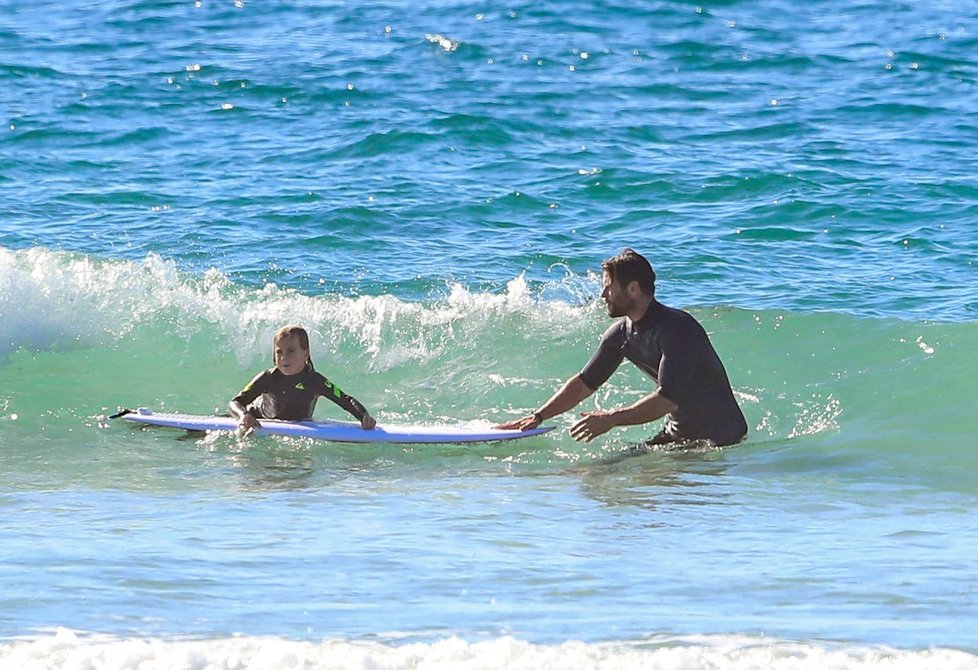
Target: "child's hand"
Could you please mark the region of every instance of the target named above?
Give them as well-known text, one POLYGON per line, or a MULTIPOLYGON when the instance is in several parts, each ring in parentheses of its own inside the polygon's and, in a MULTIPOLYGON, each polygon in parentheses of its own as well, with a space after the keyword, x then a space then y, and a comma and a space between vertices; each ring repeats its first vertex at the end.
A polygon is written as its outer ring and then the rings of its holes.
POLYGON ((260 426, 258 421, 252 413, 246 411, 241 417, 239 421, 239 428, 242 434, 249 434, 260 426))
POLYGON ((373 417, 366 413, 361 420, 361 425, 363 429, 368 430, 372 430, 376 425, 376 421, 373 417))

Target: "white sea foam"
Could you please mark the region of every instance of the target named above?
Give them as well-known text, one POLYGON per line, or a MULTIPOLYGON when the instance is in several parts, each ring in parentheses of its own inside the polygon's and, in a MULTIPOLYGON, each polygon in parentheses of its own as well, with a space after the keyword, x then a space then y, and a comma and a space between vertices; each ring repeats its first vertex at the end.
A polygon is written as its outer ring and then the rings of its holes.
POLYGON ((659 670, 725 669, 864 670, 883 668, 890 670, 962 670, 978 668, 978 655, 951 649, 902 650, 883 647, 853 647, 730 636, 649 639, 640 642, 535 644, 508 637, 473 643, 454 637, 428 643, 386 644, 364 641, 330 640, 319 642, 294 641, 271 637, 238 637, 196 641, 92 636, 61 629, 49 636, 0 644, 0 667, 21 670, 69 670, 91 668, 102 670, 256 670, 301 669, 308 670, 435 670, 564 669, 627 670, 650 667, 659 670))
POLYGON ((175 264, 151 253, 143 261, 101 261, 88 256, 57 252, 38 247, 15 252, 0 247, 0 343, 0 358, 21 347, 37 350, 68 349, 126 337, 135 325, 146 319, 166 314, 178 323, 185 322, 179 315, 197 316, 211 320, 220 316, 221 306, 229 303, 220 297, 228 285, 227 279, 215 271, 205 273, 202 280, 189 281, 179 273, 175 264))
MULTIPOLYGON (((62 350, 109 343, 129 336, 135 328, 144 323, 187 339, 206 327, 215 332, 250 365, 256 352, 266 352, 274 332, 285 323, 300 323, 310 331, 314 352, 327 348, 331 353, 346 341, 368 354, 373 369, 389 369, 407 361, 425 363, 443 354, 448 343, 476 344, 479 335, 491 334, 507 319, 534 329, 574 329, 584 320, 582 312, 590 307, 547 296, 530 288, 522 275, 510 280, 504 292, 477 292, 456 283, 446 296, 421 302, 404 300, 390 295, 349 296, 340 294, 309 295, 270 283, 259 289, 236 285, 215 268, 197 275, 179 271, 175 263, 152 253, 139 261, 102 260, 40 248, 16 251, 0 248, 0 359, 21 348, 37 351, 62 350)), ((571 293, 579 290, 573 279, 558 278, 555 283, 569 283, 571 293)))

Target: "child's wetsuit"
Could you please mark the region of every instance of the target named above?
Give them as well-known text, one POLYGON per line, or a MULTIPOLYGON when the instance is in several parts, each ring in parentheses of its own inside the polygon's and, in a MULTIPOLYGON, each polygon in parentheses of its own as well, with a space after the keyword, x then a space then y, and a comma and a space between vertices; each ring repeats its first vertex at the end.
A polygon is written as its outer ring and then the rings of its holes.
POLYGON ((257 418, 275 419, 291 421, 307 420, 312 417, 319 396, 325 396, 361 421, 368 412, 364 406, 356 399, 346 394, 324 376, 307 366, 303 371, 295 375, 285 375, 274 367, 258 374, 232 401, 238 403, 257 418))

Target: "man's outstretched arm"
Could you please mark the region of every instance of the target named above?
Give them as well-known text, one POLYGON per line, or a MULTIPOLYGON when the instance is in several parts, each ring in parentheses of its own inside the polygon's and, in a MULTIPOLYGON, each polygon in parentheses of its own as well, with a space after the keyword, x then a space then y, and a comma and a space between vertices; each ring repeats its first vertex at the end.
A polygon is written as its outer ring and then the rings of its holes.
POLYGON ((585 412, 582 419, 571 428, 571 435, 574 439, 588 442, 616 426, 634 425, 648 423, 677 410, 678 406, 666 397, 654 392, 631 405, 617 410, 585 412))
POLYGON ((496 428, 505 429, 515 429, 526 430, 536 427, 544 421, 567 411, 578 405, 582 401, 592 394, 594 390, 587 386, 578 374, 566 381, 560 389, 538 410, 532 414, 513 421, 497 425, 496 428))

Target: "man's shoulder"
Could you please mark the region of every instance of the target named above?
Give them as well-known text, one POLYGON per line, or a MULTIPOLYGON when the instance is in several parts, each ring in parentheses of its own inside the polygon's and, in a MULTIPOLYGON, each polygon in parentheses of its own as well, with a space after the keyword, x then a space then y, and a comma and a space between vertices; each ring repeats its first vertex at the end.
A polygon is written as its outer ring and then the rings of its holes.
POLYGON ((673 307, 658 303, 661 310, 661 315, 671 323, 678 324, 695 324, 699 325, 699 321, 689 312, 684 309, 673 307))
POLYGON ((629 320, 625 317, 617 319, 607 328, 602 336, 602 341, 606 341, 618 337, 623 337, 626 335, 629 325, 629 320))
POLYGON ((691 320, 695 321, 691 315, 681 309, 668 306, 654 299, 649 305, 641 319, 630 324, 631 328, 638 331, 659 331, 672 328, 680 327, 691 320))
POLYGON ((661 309, 658 320, 659 336, 663 341, 670 342, 674 345, 680 344, 688 347, 707 338, 706 331, 697 319, 687 311, 682 309, 666 306, 660 303, 661 309))

